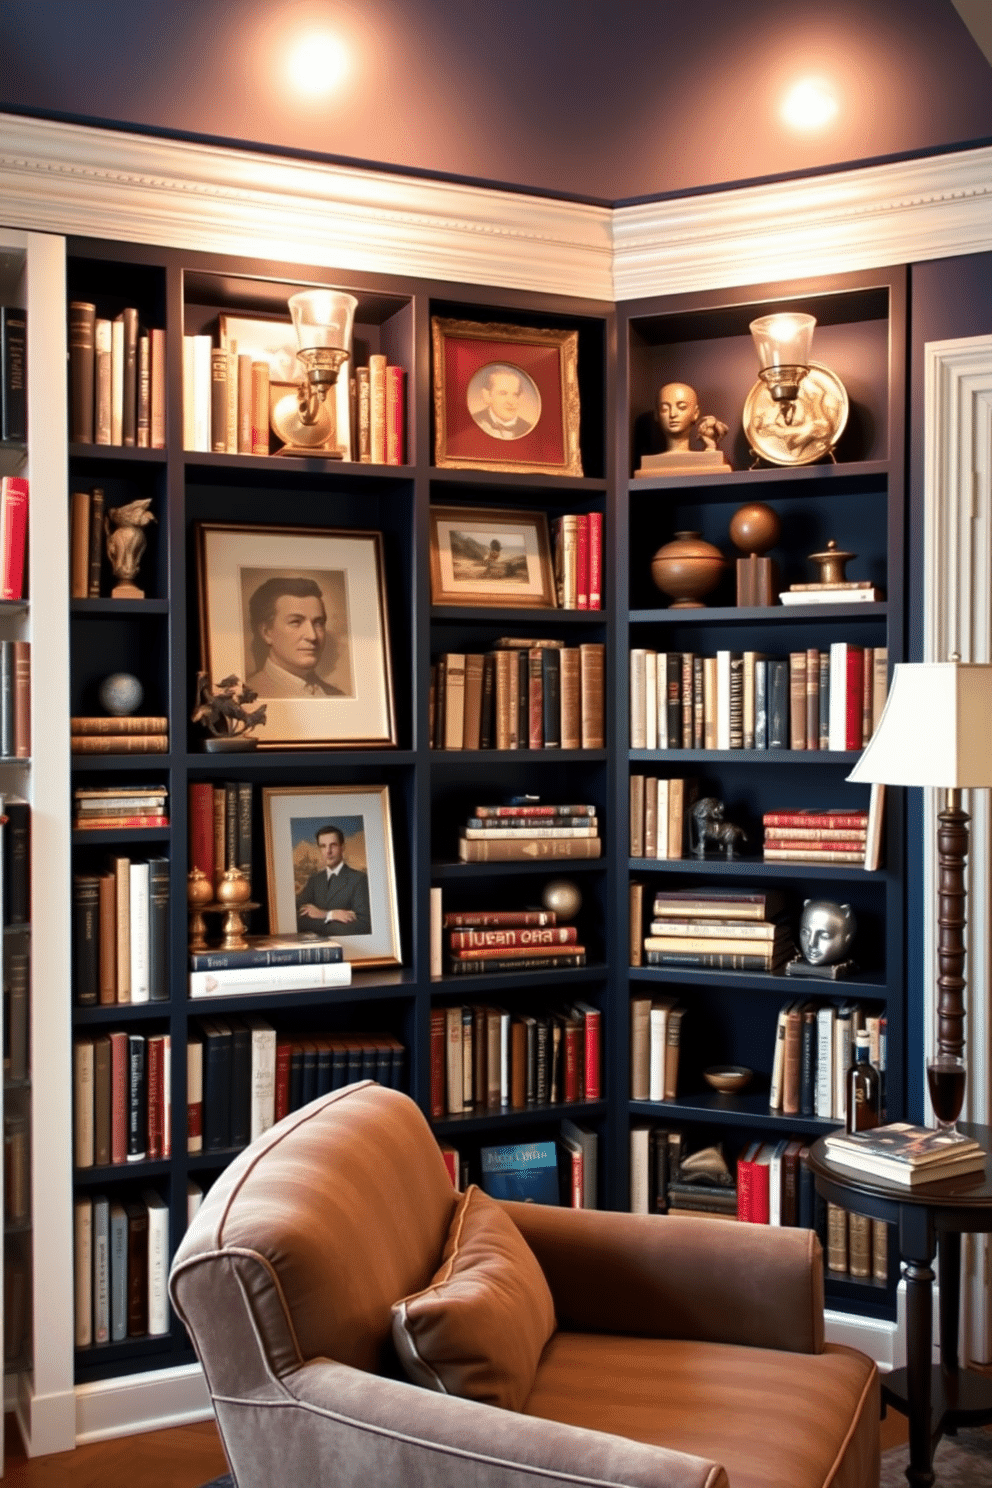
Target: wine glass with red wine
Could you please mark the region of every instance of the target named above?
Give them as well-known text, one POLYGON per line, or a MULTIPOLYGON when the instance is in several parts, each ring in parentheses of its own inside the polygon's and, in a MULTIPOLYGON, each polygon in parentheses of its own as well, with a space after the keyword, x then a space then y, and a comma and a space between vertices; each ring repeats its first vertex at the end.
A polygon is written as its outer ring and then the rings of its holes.
POLYGON ((964 1059, 958 1056, 942 1052, 933 1057, 927 1064, 928 1088, 938 1128, 944 1135, 959 1136, 956 1123, 963 1104, 966 1080, 966 1065, 964 1059))

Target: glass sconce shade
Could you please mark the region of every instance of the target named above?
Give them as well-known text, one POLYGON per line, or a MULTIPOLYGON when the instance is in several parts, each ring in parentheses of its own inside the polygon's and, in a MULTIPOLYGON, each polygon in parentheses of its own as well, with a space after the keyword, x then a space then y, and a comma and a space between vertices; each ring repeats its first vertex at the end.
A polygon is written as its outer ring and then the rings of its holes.
POLYGON ((294 293, 288 301, 299 348, 299 356, 306 370, 310 387, 327 386, 335 382, 338 371, 350 354, 353 323, 357 300, 352 294, 325 289, 315 289, 294 293))
POLYGON ((768 387, 774 400, 778 402, 796 400, 800 384, 810 365, 812 336, 816 321, 815 317, 801 313, 785 312, 758 318, 749 324, 758 356, 761 377, 768 387))

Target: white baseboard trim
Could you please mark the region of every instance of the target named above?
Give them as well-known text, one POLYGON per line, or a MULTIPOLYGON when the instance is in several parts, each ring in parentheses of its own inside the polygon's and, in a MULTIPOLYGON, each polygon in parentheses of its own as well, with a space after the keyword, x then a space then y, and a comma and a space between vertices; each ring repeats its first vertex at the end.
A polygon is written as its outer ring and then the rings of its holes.
POLYGON ((76 1388, 76 1445, 197 1422, 211 1417, 212 1411, 202 1371, 198 1364, 103 1380, 76 1388))
POLYGON ((904 1330, 901 1316, 895 1321, 863 1317, 829 1310, 825 1314, 825 1336, 827 1342, 857 1349, 873 1359, 881 1373, 887 1373, 904 1365, 904 1330))

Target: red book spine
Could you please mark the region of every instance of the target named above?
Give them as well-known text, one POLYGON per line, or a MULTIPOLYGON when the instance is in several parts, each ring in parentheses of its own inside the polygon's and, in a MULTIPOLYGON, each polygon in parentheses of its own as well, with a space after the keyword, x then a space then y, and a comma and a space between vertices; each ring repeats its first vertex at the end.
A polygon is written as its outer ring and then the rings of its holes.
POLYGON ((585 610, 590 608, 589 596, 590 586, 590 544, 589 519, 587 514, 578 514, 576 525, 577 533, 576 556, 576 609, 585 610))
POLYGON ((101 816, 94 819, 77 819, 74 824, 75 830, 89 830, 164 827, 169 825, 169 819, 167 815, 158 814, 154 815, 137 815, 131 816, 115 815, 101 816))
POLYGON ((770 1166, 768 1161, 755 1161, 752 1172, 752 1186, 751 1223, 770 1224, 770 1166))
POLYGON ((456 927, 481 927, 492 926, 521 927, 554 926, 556 918, 555 911, 474 911, 445 913, 443 924, 445 929, 456 927))
POLYGON ((387 365, 385 380, 386 414, 385 428, 386 448, 386 463, 390 465, 400 465, 404 463, 405 389, 405 369, 399 366, 387 365))
POLYGON ((565 1027, 564 1089, 563 1096, 565 1102, 574 1102, 580 1100, 579 1081, 579 1039, 580 1031, 577 1025, 569 1024, 565 1027))
POLYGON ((763 825, 767 827, 806 827, 817 826, 825 828, 865 828, 867 820, 867 812, 770 812, 763 815, 763 825))
POLYGON ((583 1156, 581 1152, 572 1151, 567 1154, 570 1160, 570 1206, 580 1210, 583 1206, 583 1156))
POLYGON ((539 648, 532 648, 528 653, 528 744, 530 749, 542 749, 544 745, 543 718, 543 678, 542 653, 539 648))
POLYGON ((213 785, 209 782, 196 782, 189 785, 189 868, 200 868, 212 886, 215 874, 214 831, 214 812, 213 785))
POLYGON ((450 1146, 442 1146, 441 1153, 452 1185, 457 1191, 459 1184, 458 1163, 460 1158, 457 1150, 450 1146))
POLYGON ((585 1080, 584 1099, 590 1101, 600 1099, 601 1094, 600 1079, 600 1032, 601 1022, 599 1010, 586 1012, 584 1016, 584 1058, 585 1080))
POLYGON ((846 721, 845 725, 846 733, 845 745, 847 750, 858 750, 862 748, 863 720, 862 710, 864 654, 860 647, 848 646, 847 658, 846 721))
POLYGON ((111 1046, 111 1160, 113 1164, 125 1164, 127 1157, 127 1112, 128 1102, 127 1035, 123 1032, 114 1032, 109 1035, 111 1046))
POLYGON ((756 1148, 756 1144, 752 1144, 739 1158, 737 1164, 737 1217, 740 1222, 751 1222, 753 1206, 753 1163, 749 1156, 756 1148))
POLYGON ((29 482, 23 477, 4 477, 0 486, 0 600, 20 600, 23 596, 29 482))
POLYGON ((478 929, 451 930, 450 935, 450 945, 452 949, 473 949, 571 944, 577 942, 577 929, 574 925, 565 927, 478 929))
MULTIPOLYGON (((430 1016, 430 1091, 431 1115, 433 1119, 443 1118, 446 1113, 445 1090, 446 1033, 445 1008, 433 1007, 430 1016)), ((457 1172, 452 1177, 453 1182, 457 1187, 457 1172)))
POLYGON ((588 513, 589 545, 589 579, 588 608, 598 610, 602 608, 602 569, 603 547, 603 513, 596 511, 588 513))
POLYGON ((863 857, 865 852, 865 841, 840 841, 824 838, 794 839, 777 837, 768 842, 768 846, 776 849, 793 850, 826 850, 850 853, 854 858, 863 857))
POLYGON ((275 1120, 279 1122, 289 1111, 290 1072, 293 1045, 291 1040, 278 1039, 276 1049, 275 1088, 275 1120))
POLYGON ((164 1113, 163 1058, 163 1041, 161 1036, 154 1036, 148 1039, 147 1052, 148 1063, 147 1076, 147 1158, 152 1161, 163 1157, 163 1117, 164 1113))

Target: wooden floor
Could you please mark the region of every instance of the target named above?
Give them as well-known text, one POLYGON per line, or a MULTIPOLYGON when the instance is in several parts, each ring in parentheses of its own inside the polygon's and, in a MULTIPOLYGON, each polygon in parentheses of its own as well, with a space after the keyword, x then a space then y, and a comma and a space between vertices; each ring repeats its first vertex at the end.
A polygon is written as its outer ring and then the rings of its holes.
MULTIPOLYGON (((216 1430, 212 1422, 115 1439, 109 1442, 79 1447, 74 1452, 26 1460, 22 1453, 14 1419, 8 1418, 5 1488, 89 1488, 196 1488, 228 1470, 216 1430)), ((883 1450, 907 1440, 905 1419, 891 1411, 881 1425, 883 1450)))

